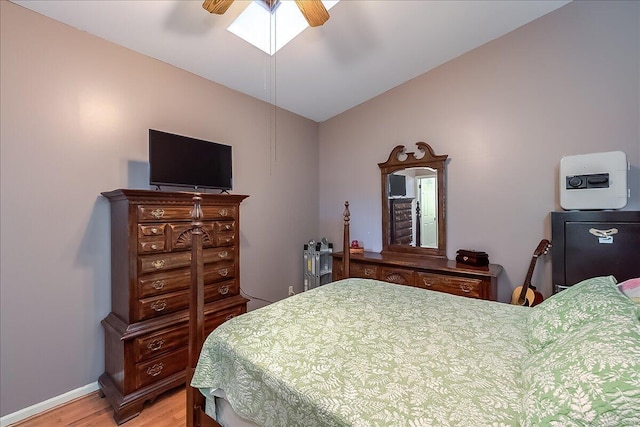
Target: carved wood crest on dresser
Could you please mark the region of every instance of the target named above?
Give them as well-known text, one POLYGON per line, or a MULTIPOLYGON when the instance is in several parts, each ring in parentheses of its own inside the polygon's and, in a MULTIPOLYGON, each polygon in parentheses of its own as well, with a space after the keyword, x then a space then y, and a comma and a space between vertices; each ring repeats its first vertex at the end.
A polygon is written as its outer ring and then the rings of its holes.
MULTIPOLYGON (((98 380, 101 391, 108 399, 114 409, 114 419, 119 425, 140 414, 145 402, 154 400, 159 394, 184 383, 188 341, 188 315, 191 251, 191 214, 194 193, 120 189, 101 194, 110 201, 111 217, 112 311, 102 322, 105 332, 105 372, 98 380)), ((239 239, 239 207, 245 195, 201 194, 203 217, 203 240, 205 311, 205 326, 207 334, 228 319, 246 312, 247 299, 240 296, 239 239)))

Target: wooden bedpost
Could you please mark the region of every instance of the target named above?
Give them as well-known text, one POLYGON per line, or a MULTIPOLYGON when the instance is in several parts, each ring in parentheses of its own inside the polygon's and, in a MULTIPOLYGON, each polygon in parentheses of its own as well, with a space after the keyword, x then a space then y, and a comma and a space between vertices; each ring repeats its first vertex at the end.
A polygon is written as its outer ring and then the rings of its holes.
POLYGON ((191 214, 192 218, 191 239, 191 261, 190 304, 192 308, 189 313, 189 336, 188 359, 186 377, 187 415, 187 427, 195 427, 200 425, 200 409, 204 409, 204 396, 196 389, 190 386, 204 339, 204 289, 203 266, 203 239, 202 220, 203 214, 200 203, 202 199, 197 193, 193 198, 194 206, 191 214))
POLYGON ((350 233, 349 229, 350 225, 350 219, 349 202, 345 200, 345 209, 343 214, 344 218, 343 246, 343 278, 350 278, 350 233))
POLYGON ((420 202, 416 200, 415 224, 416 248, 421 246, 421 215, 420 202))

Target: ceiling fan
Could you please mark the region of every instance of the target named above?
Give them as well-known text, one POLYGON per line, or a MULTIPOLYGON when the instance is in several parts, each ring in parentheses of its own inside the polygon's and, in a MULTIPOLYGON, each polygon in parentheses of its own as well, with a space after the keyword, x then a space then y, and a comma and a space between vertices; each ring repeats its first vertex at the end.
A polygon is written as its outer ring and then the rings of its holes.
MULTIPOLYGON (((311 27, 315 27, 323 25, 329 18, 329 14, 321 0, 295 0, 295 2, 298 7, 311 27)), ((234 0, 205 0, 202 6, 209 12, 221 15, 225 13, 234 0)), ((258 0, 265 3, 266 7, 273 12, 280 2, 280 0, 258 0)))

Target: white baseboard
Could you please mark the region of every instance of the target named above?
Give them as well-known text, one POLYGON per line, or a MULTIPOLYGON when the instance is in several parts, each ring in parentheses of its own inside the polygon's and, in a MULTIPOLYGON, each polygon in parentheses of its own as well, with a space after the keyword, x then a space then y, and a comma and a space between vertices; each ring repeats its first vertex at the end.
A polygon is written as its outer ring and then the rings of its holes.
POLYGON ((5 427, 58 406, 96 391, 100 388, 97 382, 92 383, 39 403, 4 416, 0 418, 0 427, 5 427))

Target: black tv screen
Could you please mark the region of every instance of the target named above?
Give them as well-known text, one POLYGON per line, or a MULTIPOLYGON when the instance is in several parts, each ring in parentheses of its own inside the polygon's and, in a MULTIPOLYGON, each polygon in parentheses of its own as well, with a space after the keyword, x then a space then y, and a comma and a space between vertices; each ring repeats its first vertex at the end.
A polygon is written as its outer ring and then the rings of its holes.
POLYGON ((406 177, 401 175, 397 175, 391 174, 389 177, 389 196, 394 197, 402 196, 406 196, 406 177))
POLYGON ((161 185, 228 190, 232 189, 232 146, 149 129, 149 143, 150 185, 161 185))

